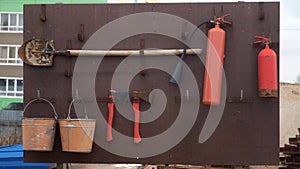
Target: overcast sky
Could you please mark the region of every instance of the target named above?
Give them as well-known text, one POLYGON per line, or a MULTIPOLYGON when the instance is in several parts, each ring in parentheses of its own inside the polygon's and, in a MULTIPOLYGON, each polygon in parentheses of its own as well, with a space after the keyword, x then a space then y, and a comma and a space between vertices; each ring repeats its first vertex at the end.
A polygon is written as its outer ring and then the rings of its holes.
POLYGON ((300 1, 296 0, 281 0, 281 13, 280 22, 281 20, 280 29, 280 51, 281 49, 280 56, 280 82, 290 82, 292 83, 296 81, 298 74, 300 77, 300 8, 299 10, 300 1))

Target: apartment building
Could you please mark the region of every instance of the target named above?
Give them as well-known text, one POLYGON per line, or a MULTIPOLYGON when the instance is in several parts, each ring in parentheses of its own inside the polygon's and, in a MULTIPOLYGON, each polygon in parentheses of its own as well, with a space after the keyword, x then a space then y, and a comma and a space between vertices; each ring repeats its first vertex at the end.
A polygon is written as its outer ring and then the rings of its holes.
POLYGON ((22 102, 23 94, 23 63, 19 58, 17 53, 19 48, 23 41, 23 15, 22 11, 21 11, 16 8, 15 9, 5 5, 6 4, 1 4, 0 13, 0 106, 5 106, 11 102, 22 102), (6 8, 3 7, 6 6, 6 8))

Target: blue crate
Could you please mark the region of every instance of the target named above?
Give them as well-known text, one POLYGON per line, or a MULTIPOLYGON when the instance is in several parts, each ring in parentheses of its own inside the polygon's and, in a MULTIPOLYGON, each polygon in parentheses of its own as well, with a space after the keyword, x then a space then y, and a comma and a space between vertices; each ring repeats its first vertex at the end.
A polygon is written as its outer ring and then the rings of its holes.
POLYGON ((53 166, 53 163, 28 163, 24 162, 23 149, 22 145, 11 145, 7 146, 0 146, 0 168, 20 169, 48 169, 49 166, 53 166))

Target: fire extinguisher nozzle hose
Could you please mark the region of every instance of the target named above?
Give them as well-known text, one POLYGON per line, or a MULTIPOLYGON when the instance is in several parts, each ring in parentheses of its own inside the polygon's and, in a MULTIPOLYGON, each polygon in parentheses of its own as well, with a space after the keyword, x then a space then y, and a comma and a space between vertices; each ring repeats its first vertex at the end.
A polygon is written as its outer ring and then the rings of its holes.
MULTIPOLYGON (((182 60, 177 64, 175 69, 170 80, 171 83, 175 83, 175 84, 179 82, 181 76, 182 66, 183 62, 182 64, 185 55, 186 53, 186 49, 188 48, 184 48, 182 54, 180 58, 182 60)), ((189 44, 193 36, 200 27, 206 24, 212 23, 216 23, 215 22, 214 20, 208 20, 203 22, 198 25, 197 24, 197 28, 195 28, 193 32, 192 32, 187 40, 187 44, 189 44)))

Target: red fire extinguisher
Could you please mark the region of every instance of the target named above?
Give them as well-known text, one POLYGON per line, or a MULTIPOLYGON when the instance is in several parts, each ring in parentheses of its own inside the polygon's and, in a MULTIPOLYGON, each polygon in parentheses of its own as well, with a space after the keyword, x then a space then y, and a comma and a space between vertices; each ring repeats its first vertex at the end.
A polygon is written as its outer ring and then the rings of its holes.
POLYGON ((274 50, 270 49, 269 45, 270 45, 271 41, 270 38, 268 38, 261 36, 255 36, 255 38, 260 40, 255 41, 254 44, 264 44, 265 48, 259 52, 258 57, 258 80, 259 96, 262 97, 278 97, 278 90, 277 61, 277 56, 274 50))
POLYGON ((205 64, 206 69, 204 77, 203 97, 202 101, 204 105, 219 105, 220 103, 221 92, 222 78, 223 62, 224 58, 225 38, 226 34, 224 30, 220 28, 220 24, 224 24, 222 25, 228 24, 232 24, 232 23, 228 21, 224 21, 224 18, 230 15, 231 14, 227 14, 222 16, 215 19, 215 27, 209 30, 208 32, 208 36, 206 56, 206 66, 205 64))

